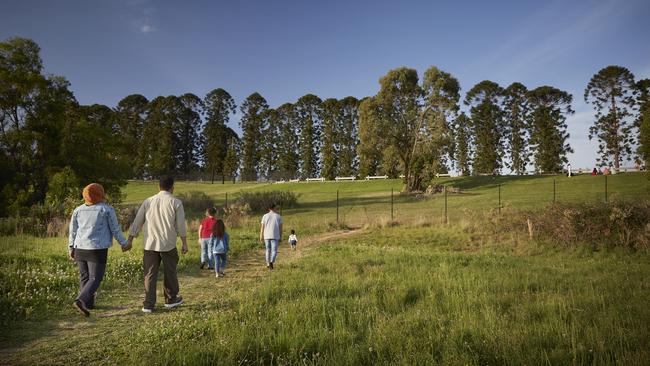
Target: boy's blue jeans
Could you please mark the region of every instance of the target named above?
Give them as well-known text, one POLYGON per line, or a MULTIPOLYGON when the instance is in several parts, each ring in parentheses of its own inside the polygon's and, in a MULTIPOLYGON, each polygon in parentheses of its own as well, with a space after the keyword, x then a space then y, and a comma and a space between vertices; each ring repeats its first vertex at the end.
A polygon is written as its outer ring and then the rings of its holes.
POLYGON ((265 239, 266 255, 265 255, 267 264, 268 263, 274 263, 277 257, 278 241, 277 239, 265 239))
POLYGON ((227 261, 227 254, 225 253, 213 253, 214 267, 216 273, 222 273, 225 269, 227 261))
POLYGON ((200 257, 201 263, 207 263, 209 268, 212 268, 213 264, 212 263, 212 253, 209 249, 210 239, 208 238, 207 238, 200 239, 201 254, 200 257))

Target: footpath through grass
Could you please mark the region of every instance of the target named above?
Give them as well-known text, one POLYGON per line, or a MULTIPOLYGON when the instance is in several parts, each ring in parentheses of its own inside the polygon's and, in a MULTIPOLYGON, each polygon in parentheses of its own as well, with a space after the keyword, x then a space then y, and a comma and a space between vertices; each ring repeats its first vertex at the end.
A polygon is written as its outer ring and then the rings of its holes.
MULTIPOLYGON (((68 309, 40 320, 14 323, 3 334, 3 363, 12 364, 354 364, 598 364, 644 365, 650 362, 650 268, 647 257, 624 251, 593 252, 586 249, 556 250, 532 245, 474 244, 469 233, 437 227, 396 227, 331 233, 293 252, 282 246, 276 271, 265 271, 260 251, 249 251, 232 260, 227 278, 219 279, 197 269, 197 249, 195 245, 181 267, 181 291, 187 302, 180 309, 145 315, 140 313, 141 290, 135 286, 107 286, 102 289, 100 307, 89 320, 80 317, 68 309)), ((109 268, 121 254, 111 253, 109 268)))

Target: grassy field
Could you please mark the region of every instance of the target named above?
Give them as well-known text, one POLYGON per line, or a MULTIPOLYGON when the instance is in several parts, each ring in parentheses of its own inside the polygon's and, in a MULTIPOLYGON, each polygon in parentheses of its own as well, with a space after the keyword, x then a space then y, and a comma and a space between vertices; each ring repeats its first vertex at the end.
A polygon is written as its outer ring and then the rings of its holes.
MULTIPOLYGON (((552 201, 552 184, 556 178, 556 199, 571 202, 605 199, 603 176, 519 178, 499 177, 444 179, 439 182, 462 188, 460 194, 447 196, 451 225, 441 225, 444 202, 442 194, 430 199, 394 196, 394 214, 400 225, 375 225, 390 216, 390 187, 399 192, 399 181, 279 184, 177 184, 177 194, 198 189, 211 195, 219 203, 227 191, 231 200, 241 190, 288 189, 300 194, 297 207, 283 211, 288 226, 299 228, 300 249, 291 252, 285 242, 281 248, 277 268, 273 273, 265 270, 260 245, 256 242, 257 218, 251 218, 241 227, 230 231, 233 239, 228 277, 217 279, 210 272, 198 270, 198 247, 195 232, 190 235, 190 253, 183 257, 179 266, 181 291, 187 303, 178 309, 146 315, 139 312, 142 300, 141 243, 136 242, 134 251, 124 254, 114 247, 109 254, 108 274, 98 294, 98 308, 89 319, 79 317, 70 307, 76 288, 77 274, 74 265, 65 258, 65 238, 0 237, 0 304, 4 330, 0 336, 0 364, 405 364, 603 364, 650 365, 650 266, 647 255, 622 249, 593 250, 590 246, 562 249, 514 239, 507 235, 483 238, 474 226, 463 225, 469 213, 497 209, 500 183, 503 206, 534 209, 552 201), (359 229, 342 231, 336 227, 336 193, 339 189, 340 220, 359 229)), ((648 182, 643 175, 630 174, 608 177, 609 199, 648 199, 648 182)), ((135 203, 156 192, 154 184, 131 183, 126 190, 128 202, 135 203)))
MULTIPOLYGON (((338 218, 340 223, 358 227, 368 224, 385 223, 391 221, 391 188, 393 192, 393 220, 403 223, 422 222, 445 222, 445 196, 441 193, 423 198, 399 194, 403 186, 401 180, 381 180, 377 181, 289 183, 277 184, 226 183, 220 184, 177 182, 175 193, 187 193, 191 191, 202 191, 211 196, 217 205, 224 206, 227 192, 230 203, 243 191, 289 190, 298 194, 298 207, 281 210, 287 225, 309 234, 326 231, 337 219, 337 190, 338 194, 338 218)), ((629 173, 605 177, 585 175, 568 178, 564 176, 522 176, 439 178, 433 183, 458 188, 461 193, 447 194, 447 216, 451 224, 465 219, 470 215, 499 209, 499 203, 502 208, 527 209, 536 209, 554 202, 568 202, 605 201, 605 187, 607 183, 607 200, 627 200, 650 199, 650 182, 645 174, 629 173)), ((157 191, 156 182, 130 182, 125 191, 127 204, 136 204, 157 191)), ((256 218, 247 224, 252 227, 258 225, 256 218)))

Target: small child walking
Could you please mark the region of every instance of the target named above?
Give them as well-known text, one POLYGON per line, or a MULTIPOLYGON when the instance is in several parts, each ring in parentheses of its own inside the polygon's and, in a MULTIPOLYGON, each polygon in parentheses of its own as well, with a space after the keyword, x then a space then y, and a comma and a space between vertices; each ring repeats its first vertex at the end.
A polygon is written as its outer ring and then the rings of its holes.
POLYGON ((217 219, 213 227, 212 235, 210 241, 210 246, 214 262, 215 276, 223 278, 227 260, 227 253, 229 249, 229 236, 226 232, 223 220, 217 219))
POLYGON ((288 239, 288 241, 291 246, 292 250, 295 250, 298 242, 297 237, 295 234, 295 230, 292 229, 288 239))

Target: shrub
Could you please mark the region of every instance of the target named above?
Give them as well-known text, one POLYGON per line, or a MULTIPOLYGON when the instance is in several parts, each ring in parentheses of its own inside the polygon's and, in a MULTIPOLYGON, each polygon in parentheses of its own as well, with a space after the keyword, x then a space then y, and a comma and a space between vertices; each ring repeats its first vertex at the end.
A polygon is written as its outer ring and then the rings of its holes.
POLYGON ((126 206, 121 206, 115 207, 116 215, 119 223, 121 227, 122 231, 126 231, 134 220, 138 210, 139 206, 135 205, 130 205, 126 206))
POLYGON ((178 197, 183 203, 184 211, 185 209, 186 216, 200 217, 204 215, 205 210, 209 208, 214 206, 214 200, 204 192, 200 191, 191 191, 187 193, 179 194, 178 197))
POLYGON ((584 243, 591 245, 595 248, 606 246, 613 247, 617 246, 638 250, 650 250, 650 202, 627 202, 615 201, 610 203, 557 203, 539 211, 507 213, 506 220, 500 220, 501 230, 523 230, 528 231, 528 223, 530 222, 533 236, 543 241, 562 246, 567 246, 584 243))
POLYGON ((250 206, 246 203, 236 201, 227 207, 224 211, 224 222, 227 227, 234 228, 240 227, 245 219, 251 212, 250 206))
POLYGON ((262 191, 260 192, 241 192, 241 196, 235 201, 238 203, 247 204, 252 212, 259 213, 267 211, 270 204, 274 203, 284 208, 290 208, 295 206, 297 202, 297 195, 290 191, 262 191))

